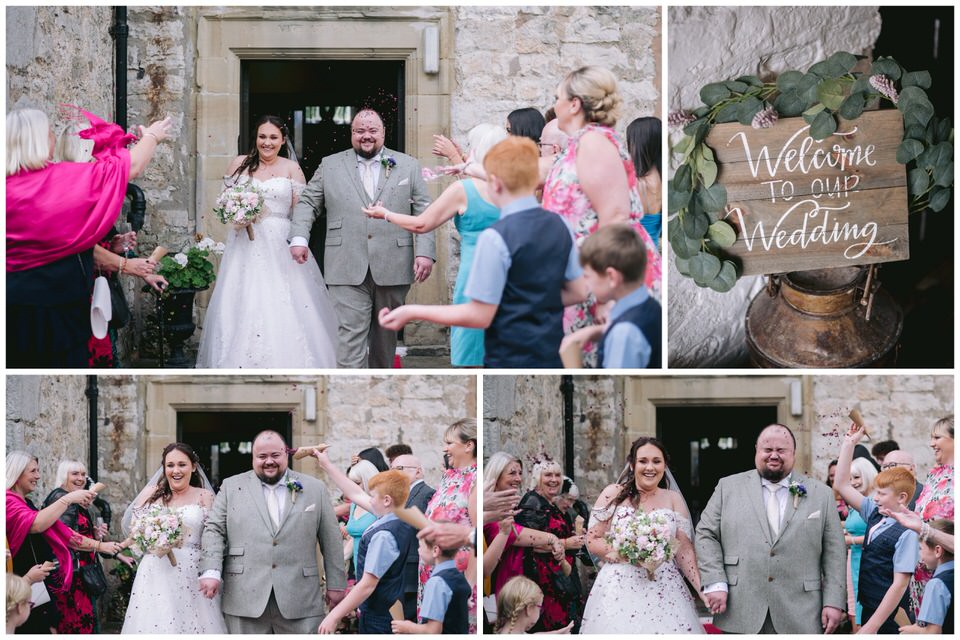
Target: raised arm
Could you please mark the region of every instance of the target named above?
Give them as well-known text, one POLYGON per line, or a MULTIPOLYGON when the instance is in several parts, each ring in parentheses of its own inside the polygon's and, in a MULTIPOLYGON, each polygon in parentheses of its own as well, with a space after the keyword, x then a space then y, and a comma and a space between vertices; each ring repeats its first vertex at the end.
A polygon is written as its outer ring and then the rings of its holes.
POLYGON ((34 520, 30 528, 30 533, 42 533, 51 527, 54 523, 58 521, 65 511, 69 508, 71 504, 81 504, 85 506, 89 505, 97 495, 93 491, 80 489, 67 493, 56 500, 48 506, 40 510, 34 520))
POLYGON ((394 212, 385 208, 382 204, 378 203, 368 208, 364 208, 364 212, 371 218, 383 219, 413 233, 421 234, 434 230, 458 214, 464 211, 467 203, 465 189, 459 180, 447 187, 437 200, 433 202, 419 215, 410 215, 394 212))
POLYGON ((865 428, 852 425, 851 430, 844 437, 838 458, 834 483, 833 487, 847 503, 859 511, 864 497, 860 492, 851 485, 850 469, 855 448, 865 433, 865 428))
POLYGON ((129 176, 131 180, 141 175, 151 160, 159 143, 168 138, 173 119, 169 116, 163 120, 154 122, 148 127, 140 126, 141 138, 130 150, 130 157, 131 163, 129 176))
POLYGON ((367 494, 345 474, 336 467, 330 460, 325 451, 314 449, 313 454, 318 461, 319 466, 323 469, 338 488, 342 491, 344 496, 352 502, 366 511, 374 513, 370 496, 367 494))

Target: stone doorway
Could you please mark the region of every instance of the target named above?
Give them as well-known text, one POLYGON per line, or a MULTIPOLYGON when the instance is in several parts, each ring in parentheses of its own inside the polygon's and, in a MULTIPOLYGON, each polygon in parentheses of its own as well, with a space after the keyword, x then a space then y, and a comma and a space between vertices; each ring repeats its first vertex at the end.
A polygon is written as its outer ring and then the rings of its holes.
POLYGON ((191 444, 199 456, 201 465, 217 491, 225 478, 251 470, 252 443, 255 436, 263 430, 270 429, 278 432, 284 436, 286 442, 292 442, 292 416, 290 412, 268 411, 178 411, 176 419, 177 441, 191 444))
POLYGON ((658 407, 656 418, 657 437, 663 442, 671 457, 671 469, 690 510, 694 525, 699 521, 700 514, 705 507, 720 479, 733 473, 750 469, 754 464, 754 441, 763 427, 777 421, 777 409, 775 405, 746 406, 684 406, 658 407))

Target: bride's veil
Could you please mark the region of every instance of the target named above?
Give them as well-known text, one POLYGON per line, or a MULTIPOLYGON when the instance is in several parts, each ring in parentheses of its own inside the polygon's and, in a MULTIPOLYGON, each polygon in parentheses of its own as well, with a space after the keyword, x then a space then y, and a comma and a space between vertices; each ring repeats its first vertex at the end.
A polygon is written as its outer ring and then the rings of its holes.
MULTIPOLYGON (((124 512, 121 522, 122 530, 126 537, 130 534, 132 518, 134 510, 143 506, 142 502, 149 498, 149 495, 145 495, 147 489, 156 487, 164 471, 162 465, 151 477, 146 484, 128 506, 124 512)), ((213 493, 213 487, 204 471, 203 470, 201 464, 196 464, 196 472, 201 480, 201 488, 205 489, 213 493)))

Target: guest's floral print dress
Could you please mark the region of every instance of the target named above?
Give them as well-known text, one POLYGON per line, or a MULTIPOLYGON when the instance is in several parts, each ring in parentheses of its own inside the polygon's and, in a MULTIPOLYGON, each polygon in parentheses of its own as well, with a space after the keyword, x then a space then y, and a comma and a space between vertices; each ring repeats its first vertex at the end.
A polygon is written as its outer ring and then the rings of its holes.
MULTIPOLYGON (((656 245, 642 225, 643 206, 639 196, 634 166, 625 146, 613 129, 596 124, 589 124, 572 136, 566 150, 559 155, 545 182, 542 204, 543 209, 557 213, 566 219, 574 230, 575 241, 578 247, 598 229, 599 219, 580 183, 576 168, 576 158, 580 140, 587 132, 596 132, 606 137, 616 148, 622 162, 627 179, 630 202, 630 222, 644 242, 647 252, 645 284, 651 295, 660 301, 662 262, 656 245)), ((567 335, 577 329, 596 324, 595 316, 597 303, 592 294, 587 301, 567 308, 564 315, 564 330, 567 335)), ((584 362, 586 366, 596 366, 596 345, 591 343, 584 347, 584 362)))
MULTIPOLYGON (((917 500, 915 510, 922 518, 924 522, 941 519, 954 520, 954 467, 951 463, 935 467, 929 471, 924 488, 917 500)), ((919 614, 920 606, 925 585, 933 575, 920 561, 910 582, 910 602, 915 614, 919 614)))
MULTIPOLYGON (((469 497, 476 480, 477 467, 475 463, 466 467, 450 469, 446 470, 436 491, 427 506, 426 517, 431 520, 451 522, 457 524, 472 526, 469 515, 469 497)), ((477 609, 476 586, 474 583, 468 607, 469 619, 469 634, 476 634, 476 621, 477 609)), ((432 566, 424 564, 421 559, 419 566, 418 615, 424 587, 431 574, 432 566)), ((469 560, 474 552, 468 548, 463 548, 456 554, 456 566, 461 571, 465 571, 469 560)), ((466 576, 471 583, 470 576, 466 576)))

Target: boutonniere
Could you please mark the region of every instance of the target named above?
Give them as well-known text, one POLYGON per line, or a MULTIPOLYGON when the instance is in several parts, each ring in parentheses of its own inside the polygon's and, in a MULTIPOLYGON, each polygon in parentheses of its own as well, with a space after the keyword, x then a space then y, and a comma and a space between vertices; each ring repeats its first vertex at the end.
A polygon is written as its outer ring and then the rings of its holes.
POLYGON ((284 484, 291 493, 291 502, 295 505, 297 494, 303 492, 303 486, 301 482, 297 480, 293 480, 288 478, 284 484))
POLYGON ((789 492, 794 496, 793 504, 795 510, 799 504, 799 499, 807 495, 807 491, 804 485, 796 481, 792 481, 788 486, 789 492))
POLYGON ((380 162, 385 171, 385 178, 389 178, 390 173, 391 169, 397 165, 396 159, 392 156, 381 156, 380 162))

